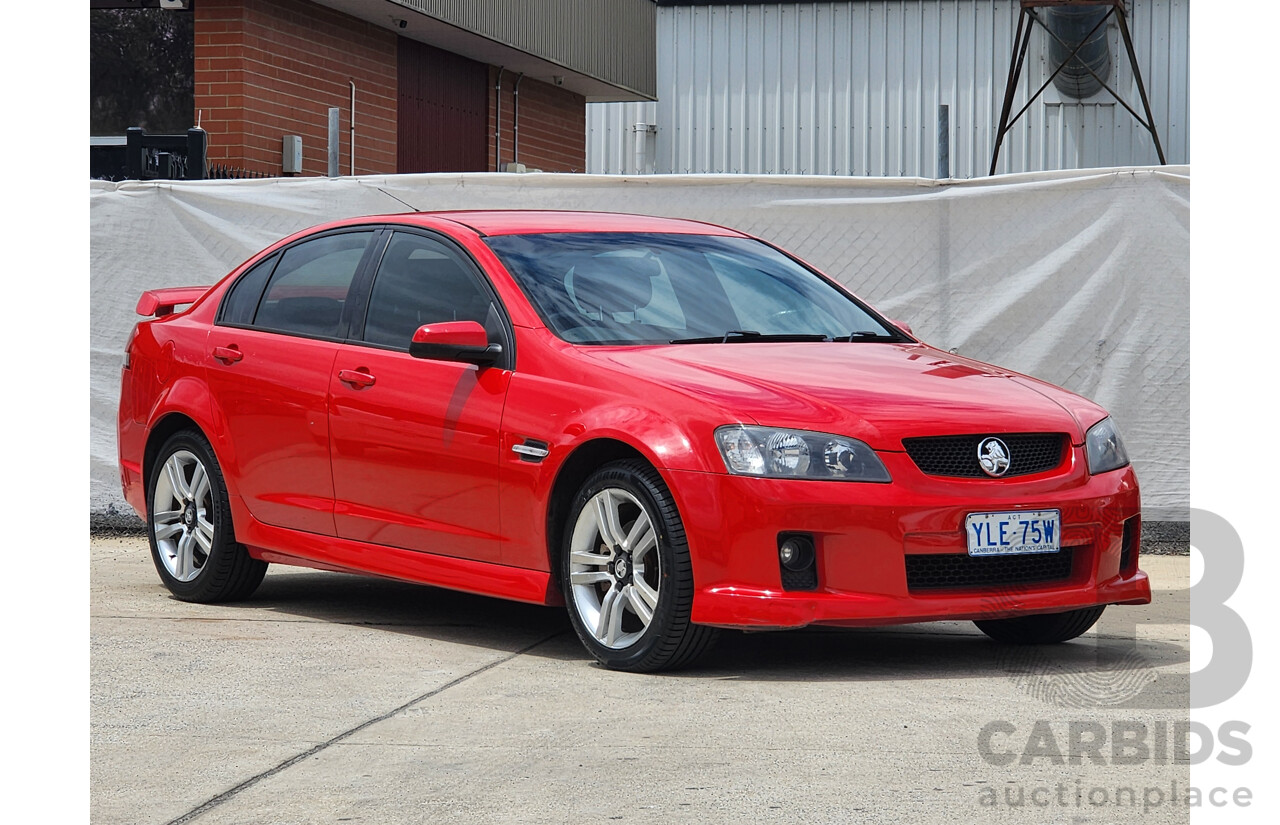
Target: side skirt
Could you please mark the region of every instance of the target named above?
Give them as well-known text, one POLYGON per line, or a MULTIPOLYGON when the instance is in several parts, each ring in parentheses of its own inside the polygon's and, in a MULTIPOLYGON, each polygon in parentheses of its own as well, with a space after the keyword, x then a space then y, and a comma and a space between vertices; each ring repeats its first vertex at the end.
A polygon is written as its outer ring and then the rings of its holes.
POLYGON ((298 531, 267 525, 245 513, 246 518, 236 518, 236 538, 246 546, 252 557, 268 562, 333 571, 379 576, 477 594, 542 605, 561 605, 563 601, 550 573, 415 551, 298 531))

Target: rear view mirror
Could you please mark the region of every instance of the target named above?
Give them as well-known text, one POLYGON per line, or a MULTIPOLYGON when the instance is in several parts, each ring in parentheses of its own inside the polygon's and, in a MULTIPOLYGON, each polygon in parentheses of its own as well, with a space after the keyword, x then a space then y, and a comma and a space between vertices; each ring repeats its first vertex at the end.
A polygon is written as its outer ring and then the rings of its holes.
POLYGON ((888 319, 890 323, 914 338, 915 337, 911 327, 906 323, 902 321, 894 319, 888 319))
POLYGON ((474 321, 456 321, 424 325, 418 328, 410 344, 409 352, 415 358, 463 362, 485 366, 493 364, 502 354, 501 344, 489 343, 487 334, 482 325, 474 321))

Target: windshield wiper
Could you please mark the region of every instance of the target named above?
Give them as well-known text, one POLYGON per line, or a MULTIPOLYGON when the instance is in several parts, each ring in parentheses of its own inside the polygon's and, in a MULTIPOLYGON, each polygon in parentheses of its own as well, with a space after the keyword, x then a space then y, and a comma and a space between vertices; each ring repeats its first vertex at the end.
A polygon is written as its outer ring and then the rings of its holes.
POLYGON ((764 334, 757 331, 745 330, 729 330, 721 336, 714 336, 672 339, 668 343, 676 344, 767 342, 824 342, 832 340, 824 334, 785 333, 781 334, 764 334))
POLYGON ((869 330, 857 330, 850 333, 846 336, 838 336, 832 340, 843 341, 851 342, 863 340, 893 340, 896 336, 869 330))

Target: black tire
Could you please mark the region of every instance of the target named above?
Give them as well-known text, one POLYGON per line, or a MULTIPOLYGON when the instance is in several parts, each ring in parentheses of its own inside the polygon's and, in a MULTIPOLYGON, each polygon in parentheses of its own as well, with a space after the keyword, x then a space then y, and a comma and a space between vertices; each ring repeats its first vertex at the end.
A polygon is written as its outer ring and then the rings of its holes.
POLYGON ((268 567, 267 563, 252 558, 243 546, 236 542, 225 483, 211 445, 201 432, 184 429, 169 437, 160 449, 150 471, 147 493, 148 518, 147 524, 153 562, 163 583, 174 596, 185 601, 204 603, 231 601, 248 598, 260 584, 268 567), (172 461, 172 471, 181 475, 176 480, 165 467, 172 461), (157 510, 157 491, 161 494, 161 511, 157 510), (207 479, 207 488, 198 480, 202 477, 207 479))
POLYGON ((1061 643, 1082 635, 1096 623, 1105 609, 1103 605, 1059 613, 1039 614, 1005 619, 974 621, 975 625, 988 636, 997 641, 1008 644, 1033 645, 1061 643))
POLYGON ((651 466, 640 460, 625 460, 606 464, 586 479, 570 508, 560 555, 560 581, 572 625, 586 649, 606 668, 632 672, 653 672, 686 666, 710 649, 718 635, 718 629, 690 623, 694 584, 686 537, 678 511, 662 478, 651 466), (631 539, 642 507, 653 529, 652 542, 647 540, 647 532, 635 542, 637 567, 617 578, 619 556, 629 564, 632 559, 621 543, 611 547, 598 528, 594 539, 584 538, 593 528, 585 523, 578 527, 585 508, 607 490, 606 501, 616 499, 617 524, 631 539), (612 591, 617 607, 619 633, 612 646, 597 637, 588 620, 614 614, 603 606, 612 591), (573 575, 593 572, 573 552, 576 533, 580 548, 588 547, 602 559, 610 556, 612 563, 595 565, 594 573, 613 577, 597 583, 575 585, 573 575), (642 584, 647 594, 656 591, 656 604, 646 627, 642 614, 649 608, 639 602, 642 584))

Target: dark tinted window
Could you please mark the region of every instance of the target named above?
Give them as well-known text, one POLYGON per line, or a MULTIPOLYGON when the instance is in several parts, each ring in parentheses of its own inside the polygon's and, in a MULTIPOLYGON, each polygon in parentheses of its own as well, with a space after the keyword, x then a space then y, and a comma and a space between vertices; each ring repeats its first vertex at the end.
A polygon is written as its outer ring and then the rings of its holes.
POLYGON ((247 325, 251 324, 265 285, 278 256, 272 255, 239 277, 229 290, 222 307, 221 323, 235 325, 247 325))
POLYGON ((338 337, 343 311, 351 284, 373 232, 350 232, 322 237, 295 245, 285 251, 272 277, 258 309, 253 325, 261 328, 318 337, 338 337))
POLYGON ((486 326, 492 340, 496 340, 500 324, 490 296, 477 281, 468 267, 453 250, 436 240, 409 233, 396 233, 388 246, 374 280, 366 317, 363 341, 407 350, 415 330, 422 325, 447 321, 472 320, 486 326))
POLYGON ((812 271, 764 243, 748 238, 694 235, 631 233, 567 233, 559 234, 494 236, 485 240, 504 263, 550 328, 566 341, 591 344, 653 344, 702 337, 720 338, 736 330, 764 335, 899 340, 897 333, 884 326, 865 308, 812 271))

